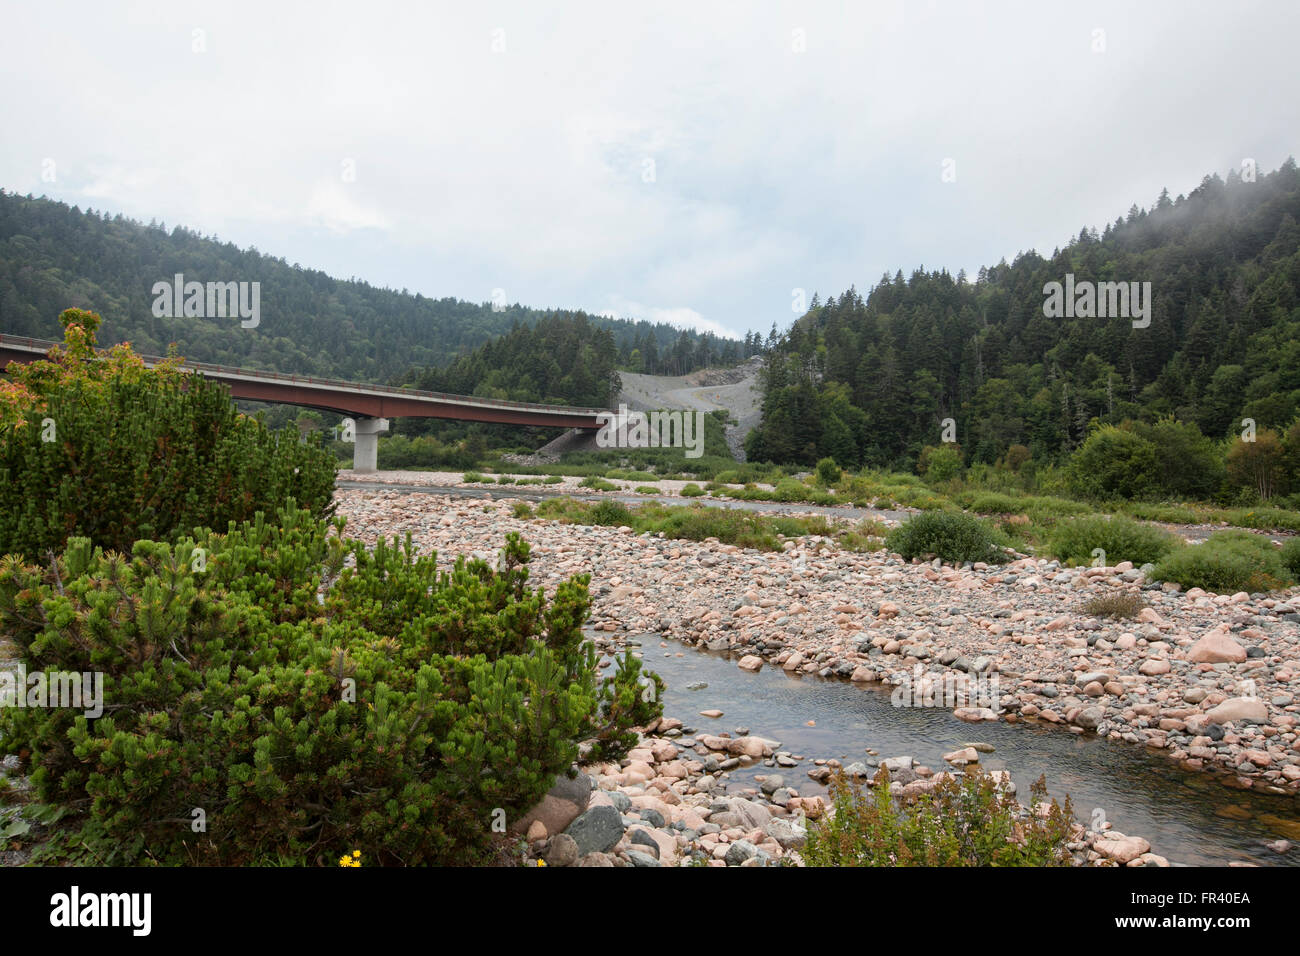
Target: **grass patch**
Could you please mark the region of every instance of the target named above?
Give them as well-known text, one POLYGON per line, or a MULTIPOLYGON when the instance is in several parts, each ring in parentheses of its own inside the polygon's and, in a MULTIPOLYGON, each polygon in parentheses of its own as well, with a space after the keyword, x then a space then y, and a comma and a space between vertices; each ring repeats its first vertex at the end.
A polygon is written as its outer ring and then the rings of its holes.
POLYGON ((678 493, 683 497, 699 497, 705 495, 705 491, 698 485, 694 483, 687 483, 678 493))
POLYGON ((580 483, 580 487, 593 489, 599 491, 614 491, 619 490, 619 486, 605 480, 598 476, 592 475, 583 479, 580 483))

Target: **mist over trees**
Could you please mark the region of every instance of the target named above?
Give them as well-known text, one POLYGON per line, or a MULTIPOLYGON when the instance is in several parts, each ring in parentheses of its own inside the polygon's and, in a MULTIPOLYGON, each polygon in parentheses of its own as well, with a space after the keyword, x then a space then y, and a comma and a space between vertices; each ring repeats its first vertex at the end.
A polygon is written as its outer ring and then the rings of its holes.
POLYGON ((1034 251, 980 270, 976 277, 924 270, 883 276, 865 297, 852 288, 813 307, 779 338, 765 361, 763 422, 746 443, 749 459, 808 465, 828 455, 844 466, 913 467, 924 448, 940 444, 943 419, 952 418, 966 462, 995 463, 1011 454, 1059 464, 1081 445, 1098 423, 1182 421, 1217 439, 1242 428, 1242 418, 1254 418, 1260 428, 1285 430, 1300 408, 1300 175, 1292 158, 1277 170, 1247 182, 1236 172, 1207 176, 1191 194, 1171 199, 1165 189, 1149 210, 1135 206, 1101 231, 1089 227, 1047 259, 1034 251), (1078 282, 1151 282, 1150 326, 1138 329, 1129 318, 1046 318, 1044 286, 1069 274, 1078 282))

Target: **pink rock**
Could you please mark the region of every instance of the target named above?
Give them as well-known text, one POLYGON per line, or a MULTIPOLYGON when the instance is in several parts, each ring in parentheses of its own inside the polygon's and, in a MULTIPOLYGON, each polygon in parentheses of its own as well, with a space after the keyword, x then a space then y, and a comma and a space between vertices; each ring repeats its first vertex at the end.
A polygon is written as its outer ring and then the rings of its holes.
POLYGON ((1147 676, 1156 676, 1165 674, 1170 672, 1171 666, 1167 660, 1161 659, 1149 659, 1142 664, 1139 669, 1140 673, 1147 676))
POLYGON ((1150 851, 1150 845, 1147 840, 1140 837, 1128 837, 1121 834, 1112 834, 1098 840, 1093 847, 1100 854, 1121 864, 1126 864, 1133 860, 1150 851))
POLYGON ((756 655, 745 655, 738 661, 738 667, 743 670, 751 672, 757 672, 762 668, 763 664, 762 658, 756 655))
POLYGON ((1268 714, 1266 705, 1263 700, 1256 698, 1242 697, 1225 700, 1217 706, 1206 712, 1206 718, 1215 723, 1237 722, 1244 721, 1262 723, 1266 722, 1268 714))
POLYGON ((1187 660, 1197 663, 1239 663, 1246 660, 1247 652, 1236 640, 1225 631, 1214 629, 1202 636, 1187 652, 1187 660))

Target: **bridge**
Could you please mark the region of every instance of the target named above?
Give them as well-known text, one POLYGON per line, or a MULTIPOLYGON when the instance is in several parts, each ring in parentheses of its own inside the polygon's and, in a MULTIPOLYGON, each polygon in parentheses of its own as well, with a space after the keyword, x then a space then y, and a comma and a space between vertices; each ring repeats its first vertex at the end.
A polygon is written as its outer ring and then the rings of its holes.
MULTIPOLYGON (((380 385, 374 385, 186 361, 179 368, 227 384, 233 398, 306 407, 348 416, 355 420, 354 470, 362 472, 376 471, 378 434, 387 431, 389 417, 442 418, 469 421, 591 430, 601 427, 600 415, 610 415, 610 410, 506 401, 380 385)), ((0 366, 7 366, 9 361, 30 362, 45 358, 54 341, 0 334, 0 366)), ((165 361, 159 356, 141 356, 147 368, 165 361)))

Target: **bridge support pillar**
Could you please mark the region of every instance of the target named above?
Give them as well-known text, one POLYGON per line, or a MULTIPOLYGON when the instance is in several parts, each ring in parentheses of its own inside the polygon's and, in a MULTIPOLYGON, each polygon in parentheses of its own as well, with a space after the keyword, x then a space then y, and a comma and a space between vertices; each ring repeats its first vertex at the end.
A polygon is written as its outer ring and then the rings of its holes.
POLYGON ((355 441, 353 470, 357 472, 374 472, 377 468, 378 434, 388 431, 389 423, 386 418, 357 418, 355 422, 355 441))

